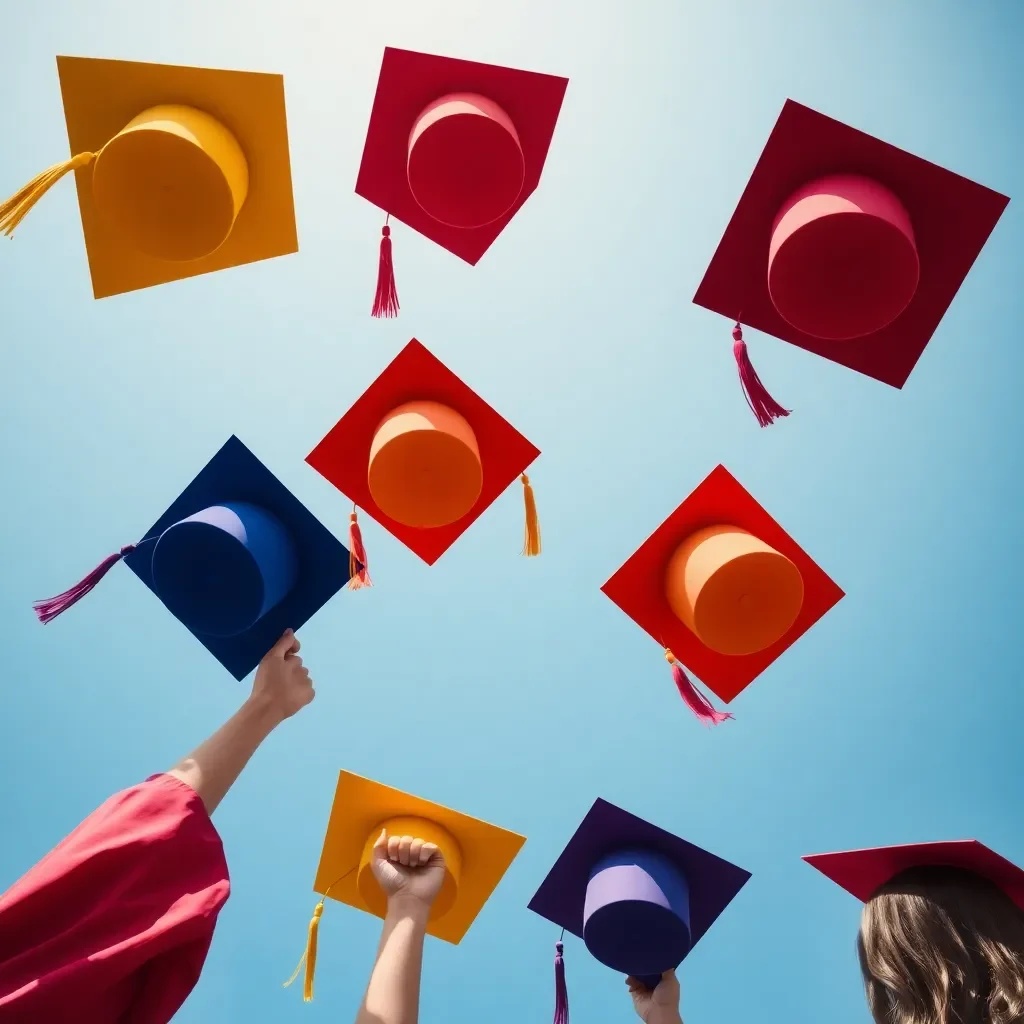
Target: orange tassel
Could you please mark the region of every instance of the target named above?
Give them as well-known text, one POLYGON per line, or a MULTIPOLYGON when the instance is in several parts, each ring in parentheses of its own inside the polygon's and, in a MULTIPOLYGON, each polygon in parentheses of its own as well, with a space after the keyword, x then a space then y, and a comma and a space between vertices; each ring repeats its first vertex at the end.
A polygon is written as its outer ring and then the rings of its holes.
POLYGON ((528 557, 536 556, 541 553, 541 537, 535 498, 533 490, 528 476, 524 472, 520 478, 523 485, 525 516, 524 545, 521 554, 528 557))
POLYGON ((97 154, 85 152, 76 155, 68 160, 53 166, 42 172, 7 200, 0 204, 0 232, 10 237, 24 218, 46 193, 69 172, 90 164, 97 154))
POLYGON ((350 554, 349 559, 349 567, 350 577, 347 588, 354 590, 373 586, 372 581, 369 575, 366 552, 357 518, 357 514, 354 508, 350 516, 349 539, 350 554))
POLYGON ((313 987, 318 945, 318 931, 320 919, 324 908, 324 896, 315 907, 309 927, 307 941, 307 948, 293 974, 283 987, 289 987, 296 979, 305 965, 303 997, 304 1002, 311 1002, 313 998, 313 987))
POLYGON ((318 930, 326 899, 332 889, 357 869, 353 867, 329 886, 315 908, 309 926, 307 940, 307 947, 291 977, 282 985, 286 988, 293 984, 305 965, 303 998, 305 1003, 313 1001, 314 991, 313 987, 318 947, 318 930))

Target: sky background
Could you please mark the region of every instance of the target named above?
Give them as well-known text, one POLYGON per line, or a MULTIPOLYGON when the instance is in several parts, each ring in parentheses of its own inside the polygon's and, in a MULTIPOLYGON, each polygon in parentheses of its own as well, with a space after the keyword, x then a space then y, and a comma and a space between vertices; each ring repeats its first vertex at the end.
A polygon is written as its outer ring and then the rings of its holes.
MULTIPOLYGON (((1022 4, 1004 2, 528 0, 505 6, 462 0, 393 0, 387 3, 53 0, 11 10, 0 80, 0 192, 9 193, 68 151, 54 57, 57 53, 284 73, 300 248, 298 255, 94 302, 72 182, 57 186, 0 252, 3 364, 0 380, 0 615, 6 626, 0 700, 0 889, 13 882, 110 793, 171 765, 228 717, 247 694, 122 566, 74 611, 43 630, 29 607, 143 532, 233 432, 340 537, 347 527, 347 503, 303 458, 413 334, 544 451, 532 470, 546 546, 541 559, 521 559, 522 497, 513 486, 433 568, 364 518, 375 590, 340 594, 299 633, 318 699, 268 740, 217 813, 234 881, 201 982, 176 1019, 186 1024, 352 1020, 369 973, 380 921, 333 902, 324 913, 315 1003, 281 987, 301 953, 315 897, 311 888, 339 769, 349 769, 526 834, 528 843, 460 947, 427 940, 421 1020, 451 1023, 547 1021, 553 1009, 552 928, 525 905, 594 799, 602 796, 752 871, 753 879, 680 969, 686 1024, 867 1024, 854 948, 859 904, 799 860, 804 853, 914 841, 973 837, 1024 863, 1020 730, 1022 274, 1022 4), (788 96, 1014 197, 903 392, 751 331, 751 352, 762 378, 794 415, 761 431, 742 402, 727 323, 690 301, 781 107, 788 96), (370 320, 381 213, 352 192, 383 48, 389 45, 555 73, 571 80, 540 188, 475 269, 400 226, 394 231, 401 318, 370 320), (599 592, 600 586, 717 463, 723 462, 849 595, 730 706, 737 720, 705 731, 679 701, 658 646, 599 592)), ((565 955, 573 1020, 595 1024, 632 1018, 623 982, 569 939, 565 955)))

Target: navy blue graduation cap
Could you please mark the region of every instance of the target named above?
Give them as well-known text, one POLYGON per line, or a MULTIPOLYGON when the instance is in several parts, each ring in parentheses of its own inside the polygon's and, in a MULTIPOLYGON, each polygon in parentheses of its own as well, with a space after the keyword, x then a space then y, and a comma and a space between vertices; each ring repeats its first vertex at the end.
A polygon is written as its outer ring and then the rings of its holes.
POLYGON ((138 543, 127 546, 107 558, 78 584, 56 597, 33 604, 40 621, 49 622, 91 591, 113 565, 122 560, 236 679, 244 679, 287 628, 298 629, 349 581, 352 571, 349 551, 307 510, 237 437, 231 437, 138 543))

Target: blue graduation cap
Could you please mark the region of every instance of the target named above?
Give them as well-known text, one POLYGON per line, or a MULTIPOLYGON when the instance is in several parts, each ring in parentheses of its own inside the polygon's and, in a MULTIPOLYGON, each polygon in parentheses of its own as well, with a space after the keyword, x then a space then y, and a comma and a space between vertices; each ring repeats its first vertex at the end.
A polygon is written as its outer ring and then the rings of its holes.
POLYGON ((298 629, 347 583, 353 571, 348 550, 300 503, 236 436, 231 437, 138 543, 126 546, 106 559, 78 584, 56 597, 33 604, 40 621, 47 623, 90 592, 114 564, 122 560, 236 679, 244 679, 287 628, 298 629))

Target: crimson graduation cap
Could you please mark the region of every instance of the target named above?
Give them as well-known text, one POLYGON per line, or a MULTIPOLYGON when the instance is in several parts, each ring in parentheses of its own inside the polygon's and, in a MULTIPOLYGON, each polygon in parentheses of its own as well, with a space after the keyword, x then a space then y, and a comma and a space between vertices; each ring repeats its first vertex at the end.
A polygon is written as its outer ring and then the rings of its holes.
MULTIPOLYGON (((474 266, 537 188, 569 79, 550 75, 387 47, 384 54, 355 191, 386 213, 474 266)), ((377 289, 372 311, 373 317, 395 317, 400 309, 393 268, 390 225, 386 222, 382 230, 377 289)))
POLYGON ((752 366, 742 334, 743 324, 901 389, 986 242, 1009 200, 999 193, 788 99, 692 301, 733 321, 734 352, 747 401, 762 427, 789 412, 770 396, 752 366))

